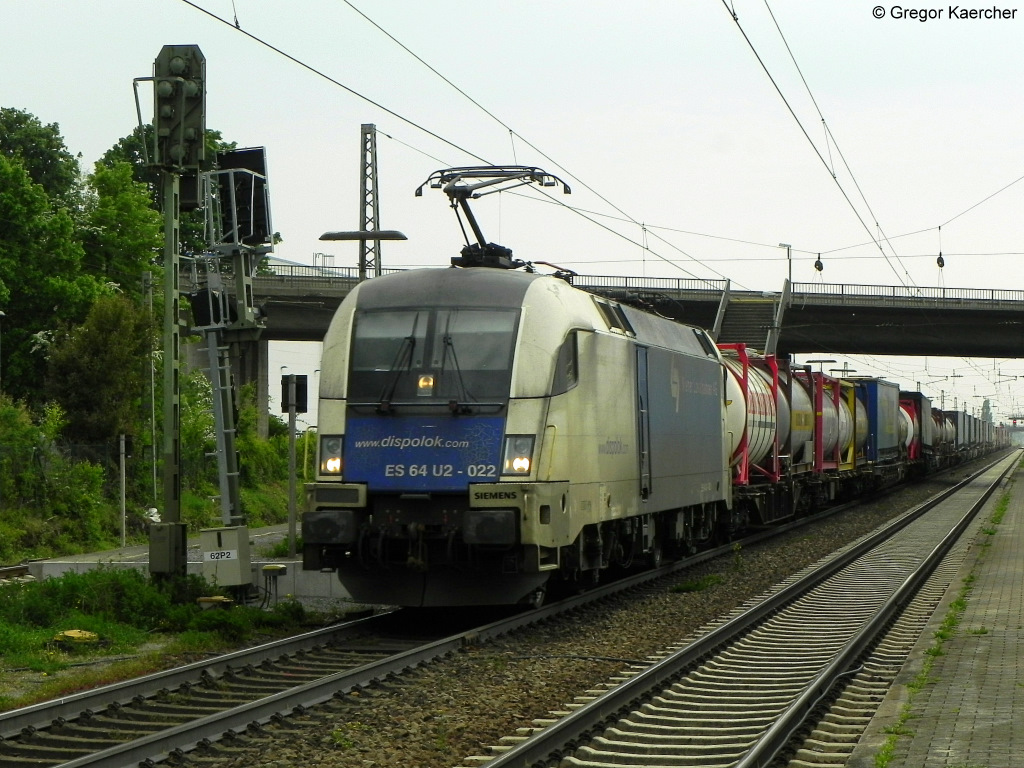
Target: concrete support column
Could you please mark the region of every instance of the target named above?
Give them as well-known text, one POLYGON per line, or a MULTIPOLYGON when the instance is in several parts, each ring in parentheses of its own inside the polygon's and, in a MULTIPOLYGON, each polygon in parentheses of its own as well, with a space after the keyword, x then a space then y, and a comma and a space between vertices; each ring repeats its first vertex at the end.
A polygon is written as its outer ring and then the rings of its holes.
POLYGON ((267 438, 269 428, 269 342, 263 339, 232 342, 231 347, 231 362, 236 393, 243 386, 250 383, 256 383, 256 401, 258 412, 257 430, 260 437, 267 438))
POLYGON ((269 379, 269 341, 262 339, 258 341, 256 378, 257 384, 258 426, 258 433, 260 437, 266 439, 269 433, 269 404, 270 400, 269 379))

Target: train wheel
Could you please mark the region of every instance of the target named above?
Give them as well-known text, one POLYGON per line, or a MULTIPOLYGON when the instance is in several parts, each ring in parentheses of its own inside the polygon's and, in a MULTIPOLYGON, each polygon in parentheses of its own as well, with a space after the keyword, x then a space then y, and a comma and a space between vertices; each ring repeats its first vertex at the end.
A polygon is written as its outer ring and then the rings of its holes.
POLYGON ((546 597, 546 589, 543 587, 539 587, 531 593, 527 599, 527 604, 534 609, 540 608, 544 604, 546 597))
POLYGON ((663 549, 660 537, 656 537, 652 543, 650 550, 647 555, 648 568, 655 569, 660 567, 663 561, 663 549))

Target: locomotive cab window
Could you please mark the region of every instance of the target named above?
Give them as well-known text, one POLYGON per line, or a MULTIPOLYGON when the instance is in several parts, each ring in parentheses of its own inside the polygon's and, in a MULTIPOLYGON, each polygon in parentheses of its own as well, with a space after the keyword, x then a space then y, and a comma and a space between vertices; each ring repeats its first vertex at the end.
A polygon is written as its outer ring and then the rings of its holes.
POLYGON ((614 330, 618 330, 626 334, 635 336, 635 331, 619 305, 594 298, 594 300, 610 329, 614 330))
POLYGON ((426 310, 371 310, 356 313, 350 356, 349 397, 355 402, 428 403, 457 401, 461 403, 506 401, 510 390, 512 357, 518 314, 516 310, 437 308, 426 310))
POLYGON ((577 341, 577 331, 570 331, 560 348, 556 359, 551 394, 556 395, 564 393, 576 386, 578 380, 577 341))
POLYGON ((718 356, 717 348, 708 336, 702 329, 694 328, 694 334, 705 353, 708 357, 717 358, 718 356))

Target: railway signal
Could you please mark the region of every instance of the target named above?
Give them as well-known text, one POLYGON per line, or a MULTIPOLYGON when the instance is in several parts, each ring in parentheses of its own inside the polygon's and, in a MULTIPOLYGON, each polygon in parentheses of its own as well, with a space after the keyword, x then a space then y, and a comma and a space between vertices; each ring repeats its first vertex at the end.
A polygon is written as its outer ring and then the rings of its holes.
POLYGON ((196 45, 175 46, 169 45, 162 48, 154 64, 154 159, 158 165, 197 169, 205 161, 205 100, 206 92, 205 57, 196 45))
MULTIPOLYGON (((154 97, 152 157, 146 156, 146 164, 160 169, 164 225, 164 307, 163 330, 164 369, 163 458, 163 521, 152 525, 150 531, 150 572, 155 575, 183 580, 187 574, 186 525, 181 519, 180 431, 179 352, 182 323, 179 313, 180 222, 182 179, 186 178, 188 188, 193 189, 205 157, 205 58, 197 45, 169 45, 162 48, 153 65, 153 77, 134 79, 137 113, 142 131, 142 113, 138 98, 138 82, 153 82, 154 97)), ((194 207, 193 195, 189 194, 188 207, 194 207)))

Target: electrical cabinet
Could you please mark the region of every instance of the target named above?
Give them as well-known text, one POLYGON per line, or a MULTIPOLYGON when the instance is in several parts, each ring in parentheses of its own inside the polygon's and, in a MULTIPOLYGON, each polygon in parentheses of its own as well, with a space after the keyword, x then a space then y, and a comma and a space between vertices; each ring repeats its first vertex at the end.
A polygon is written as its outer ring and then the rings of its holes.
POLYGON ((150 527, 150 572, 154 574, 173 574, 179 564, 182 569, 186 561, 187 540, 186 523, 153 523, 150 527))
POLYGON ((252 580, 248 530, 247 526, 235 526, 200 530, 203 559, 203 575, 208 581, 221 587, 251 584, 252 580))

